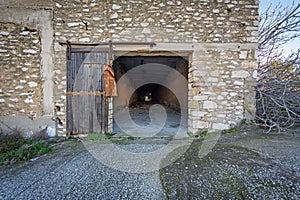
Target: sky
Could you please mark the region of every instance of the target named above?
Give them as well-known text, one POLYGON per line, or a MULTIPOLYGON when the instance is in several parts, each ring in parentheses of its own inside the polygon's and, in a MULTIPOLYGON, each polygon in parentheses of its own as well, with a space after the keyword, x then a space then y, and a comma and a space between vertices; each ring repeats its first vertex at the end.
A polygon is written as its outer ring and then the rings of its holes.
MULTIPOLYGON (((271 8, 273 8, 280 3, 284 6, 292 6, 293 2, 294 1, 294 3, 296 6, 299 2, 300 4, 300 0, 287 0, 281 1, 283 0, 260 0, 259 3, 259 12, 262 13, 271 5, 271 8)), ((300 47, 300 38, 298 38, 294 40, 285 45, 284 50, 287 55, 290 51, 294 50, 292 51, 299 49, 300 47)))

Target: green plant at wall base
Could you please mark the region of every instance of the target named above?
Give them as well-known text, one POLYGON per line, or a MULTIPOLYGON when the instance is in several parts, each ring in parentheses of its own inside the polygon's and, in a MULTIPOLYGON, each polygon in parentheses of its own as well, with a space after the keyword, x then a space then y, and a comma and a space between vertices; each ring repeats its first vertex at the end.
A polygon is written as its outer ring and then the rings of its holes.
POLYGON ((247 120, 246 119, 242 119, 240 123, 240 125, 246 125, 247 124, 247 120))
POLYGON ((111 139, 112 135, 108 133, 101 134, 99 133, 92 133, 88 134, 88 139, 91 140, 100 140, 111 139))
POLYGON ((221 133, 222 135, 227 134, 236 134, 240 133, 240 130, 237 128, 231 128, 227 130, 223 130, 221 133))
POLYGON ((0 165, 12 163, 14 162, 27 160, 36 156, 41 155, 48 153, 52 151, 52 149, 46 145, 46 141, 44 140, 30 140, 18 139, 14 141, 12 140, 5 141, 5 142, 1 141, 1 142, 0 165))
POLYGON ((128 139, 129 140, 134 140, 134 137, 133 136, 129 136, 128 139))

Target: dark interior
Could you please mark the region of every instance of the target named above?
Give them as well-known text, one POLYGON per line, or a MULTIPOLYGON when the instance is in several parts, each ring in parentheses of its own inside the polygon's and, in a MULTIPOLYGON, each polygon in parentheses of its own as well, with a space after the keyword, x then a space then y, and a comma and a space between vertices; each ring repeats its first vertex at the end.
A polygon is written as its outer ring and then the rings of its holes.
MULTIPOLYGON (((179 72, 187 79, 188 70, 188 66, 187 57, 175 56, 120 56, 115 60, 113 65, 117 82, 122 76, 124 74, 135 67, 145 64, 153 63, 166 65, 172 68, 177 70, 179 72)), ((143 103, 148 104, 156 103, 160 103, 172 108, 180 110, 178 101, 173 93, 167 88, 161 85, 157 84, 147 84, 138 88, 135 92, 131 97, 129 103, 131 105, 143 103), (148 101, 144 98, 148 95, 148 101)), ((167 74, 161 75, 164 73, 158 71, 156 75, 155 74, 156 78, 160 78, 160 74, 162 80, 166 78, 167 74)), ((126 92, 126 87, 122 88, 119 88, 119 92, 126 92)), ((187 84, 182 92, 187 92, 187 84)), ((121 103, 117 103, 117 107, 122 105, 122 101, 121 103)), ((174 80, 174 84, 180 84, 175 82, 177 81, 174 80)))

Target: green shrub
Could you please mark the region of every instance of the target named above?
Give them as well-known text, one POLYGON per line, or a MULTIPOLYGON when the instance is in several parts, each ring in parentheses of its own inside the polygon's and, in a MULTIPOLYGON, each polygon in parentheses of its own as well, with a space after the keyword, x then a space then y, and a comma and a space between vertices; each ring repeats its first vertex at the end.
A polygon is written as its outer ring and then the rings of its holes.
POLYGON ((46 153, 51 152, 52 148, 48 147, 46 140, 26 140, 22 138, 17 135, 2 135, 0 139, 1 139, 0 144, 0 165, 12 163, 19 161, 22 161, 30 159, 36 156, 45 154, 46 153))

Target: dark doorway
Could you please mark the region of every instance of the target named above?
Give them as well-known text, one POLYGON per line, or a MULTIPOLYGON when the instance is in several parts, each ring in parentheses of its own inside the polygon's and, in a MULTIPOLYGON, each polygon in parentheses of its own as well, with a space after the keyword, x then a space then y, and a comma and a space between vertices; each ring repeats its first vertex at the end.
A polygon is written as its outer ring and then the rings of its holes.
MULTIPOLYGON (((114 112, 129 106, 129 110, 132 120, 137 124, 141 126, 145 126, 150 123, 149 110, 152 105, 159 104, 165 107, 167 115, 167 119, 163 129, 156 136, 169 136, 176 133, 180 125, 187 127, 187 82, 179 82, 179 79, 175 79, 169 80, 167 84, 165 85, 154 83, 145 84, 137 88, 135 82, 146 75, 142 72, 128 78, 126 84, 118 85, 118 93, 125 93, 133 88, 136 88, 134 92, 129 99, 123 99, 120 97, 116 97, 114 101, 114 112), (183 105, 180 104, 176 96, 168 87, 168 85, 179 90, 184 96, 185 100, 183 105), (184 121, 184 125, 180 122, 184 121)), ((114 62, 113 66, 115 73, 117 82, 125 74, 131 70, 142 65, 146 66, 150 68, 157 64, 162 65, 161 69, 157 68, 155 72, 147 74, 147 79, 155 79, 156 82, 166 82, 171 72, 175 70, 184 77, 185 81, 188 79, 188 58, 179 56, 119 56, 114 62), (166 70, 163 66, 170 68, 166 70)), ((114 133, 122 133, 125 131, 119 129, 118 125, 114 122, 114 133)))

